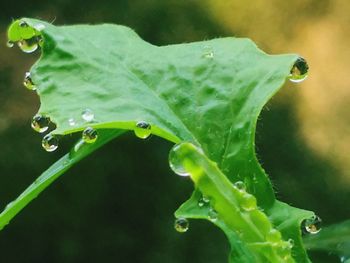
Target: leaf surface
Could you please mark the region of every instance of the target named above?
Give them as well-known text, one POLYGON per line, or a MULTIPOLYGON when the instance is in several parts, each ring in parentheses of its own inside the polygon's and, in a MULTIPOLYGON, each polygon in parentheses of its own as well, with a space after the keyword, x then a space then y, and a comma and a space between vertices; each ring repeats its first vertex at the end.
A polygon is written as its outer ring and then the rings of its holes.
MULTIPOLYGON (((137 130, 137 123, 141 121, 150 124, 152 134, 162 137, 175 143, 188 142, 200 149, 204 152, 197 160, 209 169, 202 172, 210 178, 207 188, 199 184, 193 195, 175 214, 195 218, 204 218, 203 211, 196 208, 200 196, 199 189, 205 194, 209 193, 214 199, 223 200, 221 196, 234 191, 228 182, 243 181, 249 194, 255 197, 261 210, 257 210, 265 231, 257 240, 266 242, 266 231, 274 226, 282 232, 284 240, 293 239, 295 244, 291 253, 297 262, 309 262, 300 240, 300 221, 310 216, 312 212, 296 209, 276 201, 270 181, 258 162, 254 151, 255 127, 258 116, 263 106, 284 83, 298 55, 268 55, 257 48, 250 39, 224 38, 201 42, 158 47, 145 42, 133 31, 127 27, 108 24, 98 25, 55 26, 42 21, 31 19, 23 19, 30 27, 22 28, 17 20, 9 28, 8 38, 13 42, 36 37, 43 37, 42 58, 31 68, 31 77, 36 86, 41 103, 39 114, 50 117, 57 127, 52 133, 56 135, 64 135, 80 131, 85 128, 137 130), (82 113, 87 109, 91 111, 94 117, 92 121, 82 119, 82 113), (213 192, 217 183, 223 187, 222 192, 219 188, 213 192), (74 120, 74 126, 70 120, 74 120)), ((232 246, 231 261, 247 259, 268 260, 279 263, 278 254, 272 244, 267 244, 269 252, 248 248, 246 240, 234 234, 241 227, 233 223, 235 216, 219 209, 225 221, 218 220, 217 225, 224 230, 232 246)), ((243 226, 245 233, 253 233, 258 221, 252 223, 243 226)), ((242 201, 237 196, 224 205, 228 207, 233 203, 242 201)), ((236 216, 243 216, 240 212, 236 216)))

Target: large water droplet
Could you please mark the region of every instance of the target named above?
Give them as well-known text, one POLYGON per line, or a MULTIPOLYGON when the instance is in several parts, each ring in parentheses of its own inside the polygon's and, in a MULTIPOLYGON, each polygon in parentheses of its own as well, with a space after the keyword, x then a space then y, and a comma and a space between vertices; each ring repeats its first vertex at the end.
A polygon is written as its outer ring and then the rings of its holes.
POLYGON ((321 229, 322 222, 321 218, 315 215, 308 219, 306 219, 302 222, 301 226, 302 228, 302 232, 305 234, 317 234, 321 229))
POLYGON ((24 86, 28 89, 31 90, 35 90, 36 88, 36 87, 31 78, 31 74, 30 72, 26 72, 25 75, 23 82, 24 86))
POLYGON ((257 204, 256 199, 254 196, 247 193, 244 193, 240 203, 241 207, 243 210, 248 212, 249 211, 255 210, 257 208, 257 204))
POLYGON ((182 233, 186 232, 189 228, 189 223, 187 219, 185 218, 177 218, 175 221, 174 226, 175 230, 181 233, 182 233))
POLYGON ((14 46, 14 42, 9 40, 10 41, 7 41, 6 45, 8 46, 6 47, 12 48, 14 46))
POLYGON ((82 115, 81 115, 83 119, 87 122, 89 122, 93 121, 94 117, 94 114, 91 109, 85 109, 84 111, 83 109, 82 115))
POLYGON ((289 76, 289 80, 292 82, 297 83, 301 82, 306 79, 308 75, 308 71, 309 67, 305 59, 301 57, 299 57, 294 64, 292 68, 289 76))
POLYGON ((218 219, 218 214, 216 210, 212 208, 210 208, 208 212, 208 219, 214 222, 218 219))
POLYGON ((34 38, 26 39, 25 41, 25 39, 18 41, 18 45, 21 50, 26 53, 31 53, 37 50, 39 46, 38 43, 38 38, 36 37, 32 37, 34 38))
POLYGON ((245 191, 246 189, 246 188, 245 184, 241 181, 238 181, 234 183, 234 185, 237 189, 241 191, 245 191))
POLYGON ((50 118, 41 115, 37 115, 35 116, 34 116, 31 123, 31 127, 36 131, 40 133, 43 133, 48 130, 50 121, 50 118))
POLYGON ((138 121, 134 130, 135 135, 139 138, 144 139, 148 138, 151 134, 152 133, 151 129, 151 125, 148 122, 142 121, 139 122, 138 121))
POLYGON ((55 151, 58 147, 58 139, 54 136, 52 134, 48 134, 44 136, 42 142, 42 146, 47 152, 51 152, 55 151))
POLYGON ((204 196, 202 196, 198 201, 198 206, 201 207, 206 206, 204 205, 209 205, 210 203, 210 199, 208 197, 204 196))
POLYGON ((98 135, 97 131, 93 128, 92 127, 88 127, 83 131, 82 136, 82 140, 83 138, 84 142, 89 143, 93 143, 97 140, 98 136, 98 135))
POLYGON ((183 165, 183 161, 181 157, 178 152, 180 150, 181 144, 177 144, 170 150, 169 155, 169 163, 170 167, 177 175, 184 176, 188 176, 190 175, 188 171, 186 171, 183 165))

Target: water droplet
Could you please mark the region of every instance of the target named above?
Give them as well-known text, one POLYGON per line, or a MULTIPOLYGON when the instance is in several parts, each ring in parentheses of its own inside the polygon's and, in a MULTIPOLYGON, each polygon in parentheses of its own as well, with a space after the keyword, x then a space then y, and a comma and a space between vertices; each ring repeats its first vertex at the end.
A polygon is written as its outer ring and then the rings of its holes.
POLYGON ((238 181, 234 183, 234 185, 237 189, 241 191, 245 191, 246 189, 246 188, 245 184, 241 181, 238 181))
POLYGON ((292 82, 297 83, 301 82, 306 79, 308 75, 308 71, 309 67, 305 59, 301 57, 299 57, 294 64, 292 68, 289 76, 289 80, 292 82))
POLYGON ((208 212, 208 219, 214 222, 218 219, 218 215, 217 211, 212 208, 210 208, 208 212))
POLYGON ((82 136, 82 140, 83 138, 84 142, 89 143, 93 143, 97 140, 98 136, 98 135, 97 131, 93 128, 92 127, 88 127, 83 131, 82 136))
POLYGON ((151 125, 148 123, 144 121, 140 121, 139 123, 138 121, 134 130, 135 135, 139 138, 144 139, 148 138, 151 134, 151 125))
POLYGON ((202 196, 198 201, 198 206, 201 207, 206 206, 204 205, 209 205, 210 201, 210 199, 208 197, 204 196, 202 196))
POLYGON ((26 27, 28 27, 28 24, 24 21, 20 21, 18 25, 23 28, 26 27))
POLYGON ((42 36, 38 36, 37 39, 38 45, 42 48, 44 44, 44 38, 43 40, 42 36))
POLYGON ((248 212, 249 211, 255 210, 257 208, 257 204, 256 199, 254 196, 247 193, 246 192, 243 196, 243 198, 241 200, 241 204, 240 204, 242 209, 248 212))
POLYGON ((37 116, 34 116, 31 123, 31 127, 36 131, 40 133, 43 133, 48 130, 50 121, 50 119, 51 118, 40 115, 35 115, 37 116))
POLYGON ((266 234, 266 239, 268 242, 275 243, 279 243, 277 242, 281 241, 281 234, 278 230, 274 229, 271 229, 267 235, 266 234))
POLYGON ((14 42, 9 40, 10 41, 7 41, 6 45, 8 46, 6 47, 12 48, 14 46, 14 42))
POLYGON ((189 228, 189 223, 187 219, 185 218, 178 218, 175 220, 174 227, 177 232, 183 233, 186 232, 189 228))
POLYGON ((52 134, 48 134, 44 136, 42 142, 42 146, 47 152, 51 152, 55 151, 58 147, 58 139, 54 136, 52 134))
POLYGON ((322 222, 321 218, 315 215, 308 219, 306 219, 301 223, 302 231, 304 234, 316 234, 321 230, 321 226, 322 222))
POLYGON ((183 176, 187 176, 191 175, 186 171, 183 165, 183 161, 179 155, 178 152, 181 146, 181 144, 177 144, 170 150, 169 155, 169 163, 170 167, 173 171, 175 173, 178 175, 183 176))
POLYGON ((82 115, 81 115, 83 119, 87 122, 89 122, 93 121, 94 117, 94 114, 91 109, 85 109, 82 113, 82 115))
POLYGON ((31 75, 31 73, 30 72, 26 72, 25 75, 23 83, 26 88, 30 90, 36 90, 36 87, 32 80, 31 75))
POLYGON ((210 59, 214 58, 214 52, 212 48, 213 47, 207 46, 205 46, 204 49, 203 55, 205 58, 209 58, 210 59))
POLYGON ((27 53, 31 53, 37 50, 39 46, 38 43, 38 38, 36 37, 35 37, 28 39, 24 40, 24 39, 17 42, 18 46, 23 52, 27 53))
POLYGON ((295 242, 294 241, 293 239, 288 239, 288 241, 287 241, 290 249, 292 249, 292 247, 293 247, 295 242))
POLYGON ((74 118, 70 118, 69 117, 68 122, 70 126, 75 126, 76 124, 76 122, 74 118))

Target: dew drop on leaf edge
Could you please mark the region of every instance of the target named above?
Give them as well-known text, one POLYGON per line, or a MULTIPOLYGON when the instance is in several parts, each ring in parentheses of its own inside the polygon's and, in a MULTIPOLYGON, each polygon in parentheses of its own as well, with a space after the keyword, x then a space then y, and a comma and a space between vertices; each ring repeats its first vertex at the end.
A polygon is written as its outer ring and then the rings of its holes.
POLYGON ((308 74, 309 67, 305 59, 301 57, 299 57, 295 62, 290 72, 289 79, 291 82, 298 83, 303 81, 307 78, 308 74))
POLYGON ((27 53, 32 53, 38 49, 39 45, 39 38, 35 36, 29 39, 23 39, 17 42, 18 47, 24 52, 27 53))
POLYGON ((93 111, 90 109, 87 109, 83 110, 81 115, 82 119, 86 121, 86 122, 90 122, 93 121, 95 116, 94 115, 93 111))
POLYGON ((9 40, 10 41, 7 41, 6 45, 7 47, 12 48, 14 46, 14 42, 9 40))
POLYGON ((31 90, 35 90, 36 88, 35 84, 33 82, 31 77, 31 73, 30 72, 26 72, 25 75, 23 82, 23 84, 27 89, 31 90))
POLYGON ((136 123, 136 128, 135 126, 134 132, 137 137, 142 139, 146 139, 150 136, 152 132, 151 130, 151 126, 148 122, 142 121, 140 121, 136 123))
POLYGON ((185 177, 190 175, 188 171, 186 171, 183 165, 183 161, 181 157, 178 152, 181 146, 181 144, 177 144, 173 146, 169 153, 169 165, 173 172, 178 175, 181 176, 185 177))
POLYGON ((189 221, 185 218, 177 218, 174 223, 174 227, 177 232, 182 233, 187 232, 187 231, 189 228, 189 221))
POLYGON ((50 120, 51 119, 45 116, 39 115, 37 115, 33 117, 31 124, 32 129, 36 131, 36 132, 43 133, 47 131, 49 127, 50 120))
POLYGON ((55 151, 58 147, 58 141, 57 137, 51 134, 48 134, 44 136, 42 140, 42 146, 47 152, 51 152, 55 151))
POLYGON ((97 140, 98 136, 98 135, 97 131, 93 128, 92 127, 88 127, 86 128, 85 128, 82 134, 82 138, 84 142, 89 143, 93 143, 97 140))
POLYGON ((317 234, 321 229, 322 222, 321 218, 315 215, 308 219, 303 220, 301 225, 302 231, 305 234, 317 234))

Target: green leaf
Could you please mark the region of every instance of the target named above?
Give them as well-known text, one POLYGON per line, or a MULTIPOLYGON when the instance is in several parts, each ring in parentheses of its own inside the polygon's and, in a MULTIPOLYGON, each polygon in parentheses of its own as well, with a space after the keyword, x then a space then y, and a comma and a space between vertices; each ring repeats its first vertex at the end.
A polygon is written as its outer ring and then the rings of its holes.
MULTIPOLYGON (((88 127, 99 129, 115 129, 134 130, 141 138, 137 123, 142 122, 151 125, 151 133, 176 143, 188 141, 203 151, 203 155, 190 161, 200 163, 208 181, 206 185, 198 184, 204 195, 207 191, 215 200, 222 200, 213 206, 218 210, 221 218, 216 224, 225 231, 232 246, 231 261, 252 262, 251 259, 278 262, 280 255, 276 248, 265 242, 266 238, 265 234, 274 227, 280 230, 285 240, 293 239, 295 244, 292 251, 293 258, 298 262, 309 262, 300 240, 300 221, 310 216, 311 212, 300 210, 275 201, 272 185, 255 157, 254 142, 256 121, 262 108, 271 96, 276 93, 290 74, 298 55, 268 55, 258 49, 254 43, 248 39, 226 38, 200 42, 160 47, 149 44, 138 37, 136 33, 127 27, 107 24, 94 26, 88 25, 64 26, 57 27, 45 22, 33 19, 23 19, 33 31, 23 30, 17 20, 9 27, 8 36, 10 41, 21 41, 34 34, 37 40, 41 39, 42 55, 37 63, 31 68, 31 77, 36 87, 41 103, 39 114, 50 117, 57 127, 51 134, 64 135, 80 131, 88 127), (228 208, 234 203, 240 207, 243 201, 228 183, 242 181, 246 186, 248 195, 257 200, 258 209, 243 220, 243 230, 234 221, 236 217, 245 217, 245 213, 231 214, 228 208), (94 115, 92 122, 82 118, 82 114, 88 108, 94 115), (249 240, 235 234, 241 230, 248 235, 249 240), (226 193, 234 195, 228 201, 224 197, 226 193), (76 124, 72 126, 71 118, 76 124)), ((196 218, 207 218, 200 209, 196 208, 200 194, 196 191, 176 214, 196 218)), ((286 241, 278 240, 279 245, 286 241)))
POLYGON ((215 224, 222 228, 231 242, 231 247, 234 248, 238 240, 244 243, 245 247, 242 251, 245 255, 238 254, 237 250, 232 252, 230 256, 231 262, 241 262, 241 258, 246 258, 248 262, 294 262, 291 256, 291 252, 292 244, 282 240, 281 233, 274 229, 268 218, 263 212, 258 209, 255 198, 243 189, 235 187, 219 169, 215 163, 211 161, 199 150, 193 145, 189 143, 183 143, 176 148, 176 156, 182 161, 181 165, 189 172, 196 186, 206 197, 210 199, 210 206, 202 207, 197 206, 193 207, 185 205, 176 212, 176 216, 181 217, 193 217, 210 219, 215 224), (248 258, 246 254, 248 250, 252 252, 248 258), (231 240, 232 232, 236 234, 231 240), (215 217, 210 216, 214 213, 215 217))
POLYGON ((350 260, 350 219, 341 223, 336 224, 325 227, 322 231, 317 234, 313 235, 309 235, 304 237, 304 243, 306 248, 310 250, 321 250, 333 253, 338 255, 342 258, 342 262, 348 262, 345 260, 350 260))

